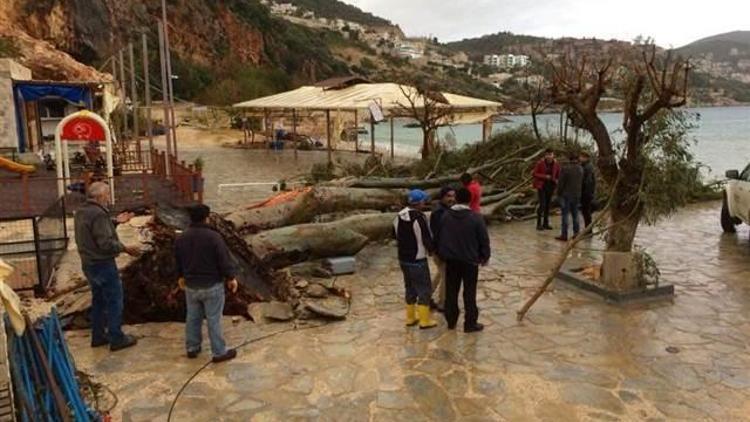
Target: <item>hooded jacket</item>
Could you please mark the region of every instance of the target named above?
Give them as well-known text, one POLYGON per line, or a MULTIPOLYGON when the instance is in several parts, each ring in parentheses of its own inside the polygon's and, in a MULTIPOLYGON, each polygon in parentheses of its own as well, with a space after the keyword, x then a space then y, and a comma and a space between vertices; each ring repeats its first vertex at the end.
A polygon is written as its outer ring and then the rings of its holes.
POLYGON ((549 182, 554 186, 557 183, 560 176, 561 168, 557 160, 553 160, 552 167, 552 179, 548 181, 545 177, 549 174, 547 171, 547 165, 545 158, 540 159, 535 166, 533 173, 533 188, 539 190, 544 188, 546 183, 549 182))
POLYGON ((442 260, 453 260, 465 262, 477 265, 488 261, 491 253, 488 232, 483 217, 471 210, 468 206, 459 204, 454 206, 446 212, 441 221, 439 236, 438 254, 442 260))
POLYGON ((435 250, 430 229, 425 215, 421 212, 410 207, 406 207, 398 213, 398 215, 394 220, 394 231, 398 246, 398 257, 401 262, 411 263, 423 260, 427 258, 428 254, 435 250))

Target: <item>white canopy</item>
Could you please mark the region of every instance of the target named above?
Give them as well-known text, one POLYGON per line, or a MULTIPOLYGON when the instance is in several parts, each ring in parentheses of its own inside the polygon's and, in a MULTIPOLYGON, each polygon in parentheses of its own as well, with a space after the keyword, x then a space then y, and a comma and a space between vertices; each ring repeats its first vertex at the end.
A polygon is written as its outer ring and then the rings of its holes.
MULTIPOLYGON (((234 108, 252 109, 258 111, 268 111, 293 109, 308 110, 359 110, 368 108, 373 102, 377 103, 386 114, 392 114, 396 110, 410 106, 409 97, 413 99, 417 109, 423 104, 423 97, 411 94, 416 92, 415 88, 392 83, 361 83, 341 89, 328 89, 318 86, 304 86, 294 90, 235 104, 234 108)), ((496 113, 502 105, 501 103, 448 93, 441 93, 448 102, 445 106, 454 108, 458 115, 466 113, 487 115, 496 113)))

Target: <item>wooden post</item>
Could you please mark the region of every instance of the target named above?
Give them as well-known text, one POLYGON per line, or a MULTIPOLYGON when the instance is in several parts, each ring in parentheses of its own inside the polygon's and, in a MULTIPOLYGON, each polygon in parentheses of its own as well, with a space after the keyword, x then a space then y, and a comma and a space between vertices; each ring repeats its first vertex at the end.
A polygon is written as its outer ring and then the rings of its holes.
POLYGON ((355 152, 359 150, 359 142, 358 121, 358 109, 354 109, 354 124, 355 144, 355 152))
MULTIPOLYGON (((171 128, 170 130, 171 125, 169 123, 171 118, 169 106, 167 82, 166 66, 164 54, 164 31, 163 22, 159 21, 158 29, 158 33, 160 49, 160 59, 162 82, 162 98, 164 113, 165 139, 166 141, 166 151, 168 157, 172 155, 171 128)), ((166 164, 166 175, 168 179, 171 175, 170 164, 166 164)))
POLYGON ((375 155, 375 122, 373 117, 371 117, 370 126, 371 147, 371 154, 375 155))
POLYGON ((390 118, 390 150, 391 160, 393 160, 395 155, 394 148, 394 118, 392 115, 390 118))
POLYGON ((292 109, 292 134, 294 146, 294 157, 296 161, 298 158, 298 148, 297 125, 297 116, 296 109, 292 109))
MULTIPOLYGON (((116 91, 119 83, 118 80, 118 69, 116 57, 114 53, 111 57, 112 73, 113 82, 113 86, 116 91)), ((121 123, 120 126, 114 128, 115 131, 120 133, 116 133, 115 136, 118 140, 122 137, 122 132, 121 123)))
POLYGON ((149 151, 153 149, 153 141, 152 110, 150 86, 150 72, 149 68, 148 45, 146 32, 142 34, 143 72, 145 91, 145 108, 147 113, 146 116, 146 128, 149 144, 149 151))
POLYGON ((126 103, 125 73, 124 66, 124 59, 123 50, 121 49, 118 53, 119 66, 120 78, 119 76, 120 84, 120 96, 122 107, 121 112, 123 132, 122 134, 122 138, 120 141, 121 145, 124 145, 125 135, 128 130, 126 103))
POLYGON ((135 73, 134 50, 133 44, 129 42, 128 47, 131 91, 131 101, 133 108, 133 130, 134 134, 133 138, 138 141, 139 137, 139 113, 137 89, 136 78, 135 73))
POLYGON ((326 124, 327 146, 327 151, 328 161, 329 167, 332 163, 332 159, 331 140, 331 127, 330 110, 326 109, 326 124))

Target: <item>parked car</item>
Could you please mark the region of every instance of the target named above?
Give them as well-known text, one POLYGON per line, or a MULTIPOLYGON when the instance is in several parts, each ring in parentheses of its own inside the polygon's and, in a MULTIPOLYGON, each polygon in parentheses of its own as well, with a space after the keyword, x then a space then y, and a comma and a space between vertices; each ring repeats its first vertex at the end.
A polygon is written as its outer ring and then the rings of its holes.
POLYGON ((726 172, 727 182, 724 193, 721 215, 721 224, 724 232, 731 233, 736 232, 736 226, 742 223, 750 224, 750 164, 741 173, 737 170, 730 170, 726 172))

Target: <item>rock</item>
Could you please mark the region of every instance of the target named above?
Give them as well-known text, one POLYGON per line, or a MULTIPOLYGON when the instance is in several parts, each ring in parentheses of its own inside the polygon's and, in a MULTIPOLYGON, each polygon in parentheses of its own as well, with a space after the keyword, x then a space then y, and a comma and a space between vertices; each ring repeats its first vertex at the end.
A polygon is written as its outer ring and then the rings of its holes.
POLYGON ((295 315, 292 308, 289 304, 283 302, 274 301, 266 303, 263 310, 263 316, 269 319, 277 321, 288 321, 293 319, 295 315))
POLYGON ((250 316, 254 322, 259 323, 264 322, 264 311, 265 303, 258 302, 256 303, 251 303, 248 307, 247 311, 250 316))
POLYGON ((329 294, 328 289, 321 285, 316 283, 312 283, 306 290, 307 296, 314 298, 326 298, 329 294))
POLYGON ((299 289, 304 289, 308 287, 310 283, 307 280, 301 279, 295 283, 295 287, 299 289))
POLYGON ((329 318, 342 320, 345 319, 349 312, 349 304, 347 299, 336 296, 330 296, 324 299, 309 299, 305 301, 304 306, 305 308, 314 313, 325 318, 329 318))

